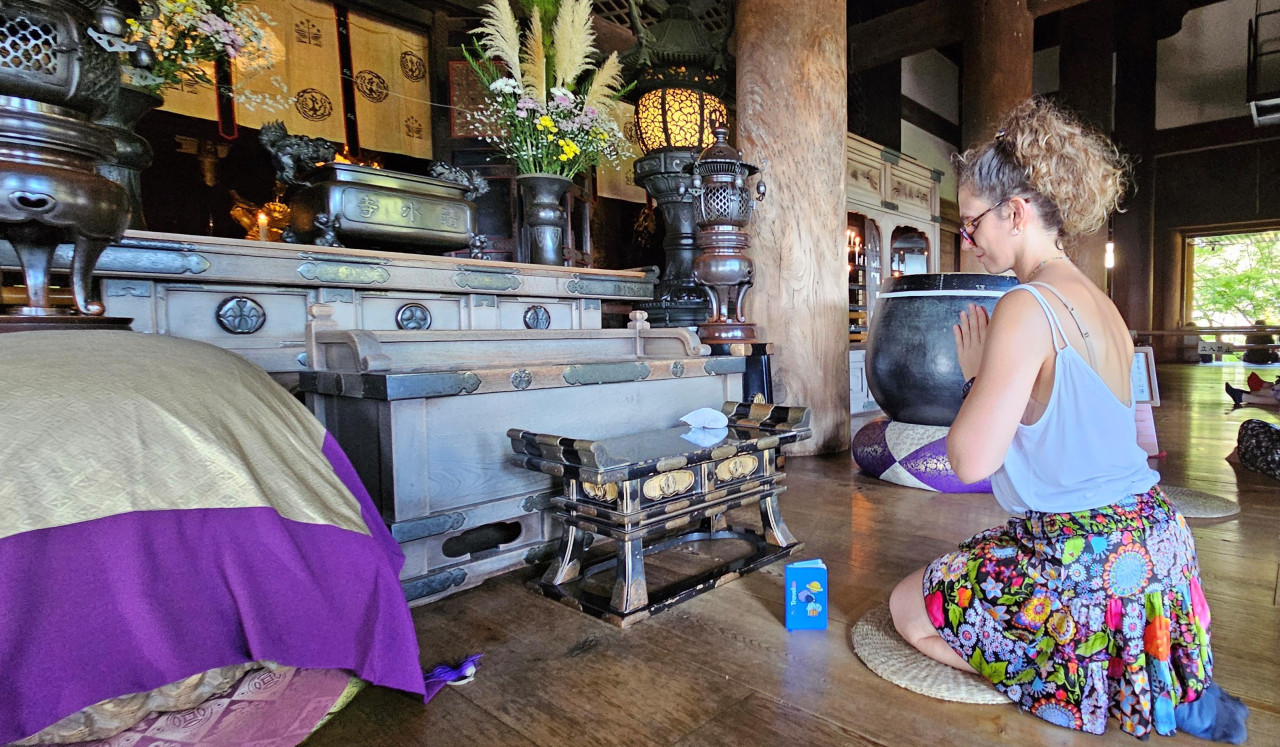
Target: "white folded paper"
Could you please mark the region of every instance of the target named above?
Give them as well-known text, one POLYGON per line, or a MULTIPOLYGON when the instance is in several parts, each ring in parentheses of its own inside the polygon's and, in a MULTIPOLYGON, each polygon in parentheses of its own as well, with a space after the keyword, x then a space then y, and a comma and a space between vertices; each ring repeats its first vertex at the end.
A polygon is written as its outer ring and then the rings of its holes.
POLYGON ((714 446, 728 436, 728 427, 714 428, 710 428, 690 427, 688 433, 682 434, 683 438, 703 448, 714 446))
POLYGON ((703 428, 724 429, 728 424, 728 419, 726 415, 718 410, 704 407, 689 413, 682 417, 680 420, 685 423, 696 428, 703 428))

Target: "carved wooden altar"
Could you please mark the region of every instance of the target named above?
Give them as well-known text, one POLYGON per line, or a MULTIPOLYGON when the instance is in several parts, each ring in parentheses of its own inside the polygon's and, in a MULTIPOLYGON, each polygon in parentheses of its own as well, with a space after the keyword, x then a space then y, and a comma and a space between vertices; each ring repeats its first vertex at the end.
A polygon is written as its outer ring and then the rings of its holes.
POLYGON ((540 581, 531 583, 536 590, 624 628, 703 592, 797 552, 804 547, 789 531, 781 515, 779 496, 785 489, 777 463, 780 446, 811 437, 807 408, 725 402, 721 410, 728 418, 728 427, 714 430, 684 426, 637 432, 615 438, 588 440, 513 429, 508 432, 516 465, 564 478, 563 494, 553 499, 565 527, 558 557, 540 581), (737 539, 750 547, 747 553, 705 571, 650 590, 643 558, 688 542, 737 539), (729 527, 726 512, 751 504, 759 507, 761 530, 729 527), (586 583, 591 575, 612 570, 614 577, 611 597, 591 592, 586 583), (613 553, 593 560, 586 557, 590 539, 596 535, 613 541, 613 553))

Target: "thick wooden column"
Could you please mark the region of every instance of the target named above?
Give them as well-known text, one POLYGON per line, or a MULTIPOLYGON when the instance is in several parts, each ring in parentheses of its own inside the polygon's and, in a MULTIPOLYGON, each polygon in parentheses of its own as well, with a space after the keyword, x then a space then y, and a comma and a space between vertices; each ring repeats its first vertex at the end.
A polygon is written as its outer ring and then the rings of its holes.
POLYGON ((736 16, 737 91, 739 148, 750 162, 770 164, 764 175, 769 191, 750 224, 756 281, 747 298, 747 318, 758 325, 763 338, 774 345, 773 378, 776 403, 811 407, 814 437, 795 446, 795 454, 828 453, 847 449, 850 442, 847 315, 847 260, 843 244, 845 224, 846 41, 845 4, 844 0, 739 0, 736 16))
POLYGON ((965 37, 962 76, 962 144, 965 149, 985 140, 993 135, 1001 118, 1032 95, 1033 39, 1033 17, 1027 8, 1026 0, 960 0, 965 3, 967 33, 965 37))
POLYGON ((1152 4, 1144 0, 1117 0, 1115 30, 1116 49, 1115 138, 1122 150, 1135 159, 1132 175, 1133 185, 1123 213, 1118 213, 1113 220, 1116 249, 1116 266, 1113 271, 1114 301, 1131 329, 1148 330, 1151 324, 1152 262, 1152 239, 1154 208, 1154 153, 1157 40, 1152 4))
MULTIPOLYGON (((1114 49, 1112 0, 1095 0, 1063 11, 1061 19, 1061 41, 1059 59, 1059 81, 1058 102, 1075 113, 1086 123, 1109 135, 1111 131, 1113 76, 1112 54, 1114 49)), ((1104 262, 1108 229, 1104 225, 1098 232, 1082 238, 1071 253, 1078 267, 1100 288, 1105 288, 1106 272, 1104 262)))

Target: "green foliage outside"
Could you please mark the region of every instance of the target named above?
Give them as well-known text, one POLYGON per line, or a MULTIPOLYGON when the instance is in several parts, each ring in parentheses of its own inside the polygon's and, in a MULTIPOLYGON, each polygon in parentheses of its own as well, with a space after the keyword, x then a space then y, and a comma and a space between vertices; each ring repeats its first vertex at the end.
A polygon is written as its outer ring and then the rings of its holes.
POLYGON ((1247 326, 1262 318, 1269 324, 1280 324, 1280 230, 1260 233, 1199 237, 1190 240, 1194 250, 1193 321, 1202 326, 1247 326))
MULTIPOLYGON (((1252 325, 1260 318, 1269 324, 1280 324, 1280 230, 1255 233, 1197 237, 1190 240, 1194 255, 1193 304, 1192 321, 1199 326, 1239 327, 1252 325)), ((1243 344, 1246 337, 1229 335, 1222 338, 1226 343, 1243 344)), ((1225 360, 1239 360, 1239 355, 1226 355, 1225 360)))

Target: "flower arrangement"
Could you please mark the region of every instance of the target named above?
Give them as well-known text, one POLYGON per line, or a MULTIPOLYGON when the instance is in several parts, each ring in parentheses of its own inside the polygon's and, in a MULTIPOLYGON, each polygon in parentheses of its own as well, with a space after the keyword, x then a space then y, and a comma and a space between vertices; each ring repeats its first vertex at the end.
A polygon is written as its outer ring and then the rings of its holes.
MULTIPOLYGON (((138 18, 129 19, 130 42, 147 44, 154 54, 154 61, 149 70, 130 69, 130 82, 158 93, 165 89, 194 84, 214 84, 206 63, 220 59, 231 60, 237 80, 242 83, 272 68, 282 55, 283 46, 270 28, 274 23, 266 13, 236 0, 146 0, 138 18)), ((281 109, 289 104, 284 96, 260 93, 237 86, 231 91, 235 100, 248 108, 281 109)), ((269 79, 273 87, 285 93, 287 88, 278 76, 269 79)))
POLYGON ((628 90, 622 86, 622 66, 615 52, 596 67, 592 61, 598 58, 591 21, 591 0, 520 0, 530 16, 524 34, 508 2, 497 0, 484 7, 485 20, 478 30, 474 51, 463 51, 487 92, 484 105, 466 116, 488 134, 485 138, 510 160, 521 174, 543 173, 570 178, 604 160, 616 163, 630 152, 628 143, 613 116, 617 101, 628 90))

